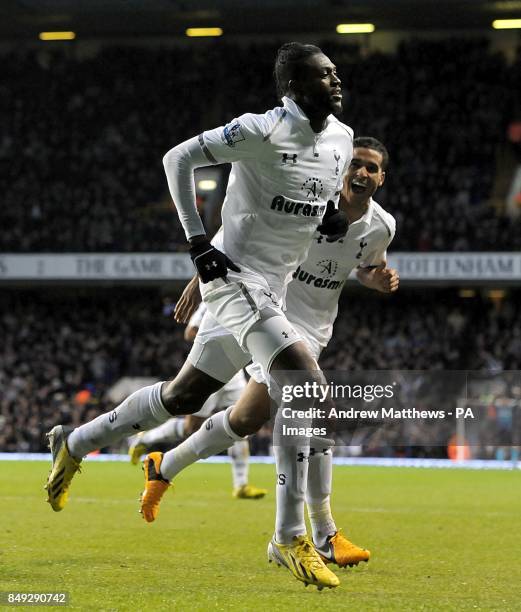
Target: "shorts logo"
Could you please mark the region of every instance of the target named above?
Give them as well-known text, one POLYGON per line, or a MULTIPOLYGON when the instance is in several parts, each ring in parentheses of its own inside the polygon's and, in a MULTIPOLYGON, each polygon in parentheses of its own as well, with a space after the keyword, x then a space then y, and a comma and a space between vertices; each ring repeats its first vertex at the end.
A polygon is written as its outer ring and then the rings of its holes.
POLYGON ((309 201, 316 202, 320 197, 322 193, 323 189, 323 184, 321 180, 317 177, 313 177, 308 179, 301 185, 301 190, 305 192, 305 196, 309 201))
POLYGON ((279 305, 279 304, 275 299, 271 291, 270 293, 267 292, 263 292, 263 294, 269 298, 274 305, 278 307, 279 305))
POLYGON ((332 278, 336 273, 338 268, 338 264, 335 260, 325 259, 320 261, 316 264, 320 271, 320 274, 325 276, 326 279, 332 278))
POLYGON ((240 122, 234 122, 236 123, 226 125, 224 128, 222 137, 225 144, 232 148, 234 147, 237 142, 240 142, 246 140, 241 130, 240 122))

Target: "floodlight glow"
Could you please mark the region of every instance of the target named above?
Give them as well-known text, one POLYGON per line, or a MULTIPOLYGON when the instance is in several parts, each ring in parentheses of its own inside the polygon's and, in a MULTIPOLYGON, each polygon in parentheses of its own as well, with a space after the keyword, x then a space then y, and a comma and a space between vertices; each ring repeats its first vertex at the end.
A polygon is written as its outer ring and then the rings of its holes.
POLYGON ((208 27, 206 28, 188 28, 186 31, 186 35, 189 37, 217 37, 223 35, 223 30, 218 27, 208 27))
POLYGON ((506 294, 505 290, 499 289, 493 289, 488 292, 488 295, 489 299, 494 300, 501 300, 505 298, 506 294))
POLYGON ((43 41, 71 40, 74 40, 76 37, 76 33, 71 31, 63 31, 59 32, 39 32, 39 39, 43 41))
POLYGON ((521 19, 499 19, 492 22, 492 27, 495 29, 521 29, 521 19))
POLYGON ((199 181, 197 185, 200 191, 212 191, 216 189, 217 187, 217 181, 216 181, 212 179, 204 179, 199 181))
POLYGON ((353 24, 340 24, 336 26, 336 32, 339 34, 350 34, 371 33, 375 31, 375 27, 374 24, 368 23, 361 23, 357 24, 355 23, 353 24))
POLYGON ((460 289, 459 293, 459 297, 464 298, 474 298, 476 295, 476 291, 473 289, 460 289))

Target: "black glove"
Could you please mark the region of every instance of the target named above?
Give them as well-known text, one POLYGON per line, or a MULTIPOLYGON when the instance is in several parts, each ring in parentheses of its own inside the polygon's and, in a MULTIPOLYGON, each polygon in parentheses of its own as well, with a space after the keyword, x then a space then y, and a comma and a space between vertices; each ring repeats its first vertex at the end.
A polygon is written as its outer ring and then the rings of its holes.
POLYGON ((190 247, 190 256, 198 272, 200 278, 203 283, 207 283, 217 278, 226 277, 228 268, 239 273, 240 270, 225 254, 215 248, 209 241, 206 240, 190 247))
POLYGON ((346 214, 342 211, 336 208, 333 201, 329 200, 327 204, 327 209, 322 219, 322 223, 318 226, 317 230, 322 234, 327 236, 326 241, 329 242, 333 242, 343 237, 347 232, 349 224, 346 214))

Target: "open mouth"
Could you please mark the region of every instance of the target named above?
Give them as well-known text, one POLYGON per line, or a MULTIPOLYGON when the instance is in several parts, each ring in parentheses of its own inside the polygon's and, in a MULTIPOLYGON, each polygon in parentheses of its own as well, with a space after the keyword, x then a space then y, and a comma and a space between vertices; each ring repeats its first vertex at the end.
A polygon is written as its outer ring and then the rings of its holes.
POLYGON ((368 184, 360 179, 354 178, 351 182, 351 188, 354 193, 358 194, 363 193, 366 189, 368 184))

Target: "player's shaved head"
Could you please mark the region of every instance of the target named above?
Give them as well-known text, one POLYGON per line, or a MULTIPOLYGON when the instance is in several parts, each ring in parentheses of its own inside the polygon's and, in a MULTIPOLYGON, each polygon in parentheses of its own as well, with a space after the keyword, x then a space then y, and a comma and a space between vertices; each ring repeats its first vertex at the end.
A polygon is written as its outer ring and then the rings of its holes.
POLYGON ((311 56, 324 53, 319 47, 311 44, 305 44, 297 42, 289 42, 281 46, 278 51, 275 62, 274 74, 277 90, 277 94, 281 97, 287 94, 289 89, 289 84, 291 80, 298 80, 302 72, 306 60, 311 56))

